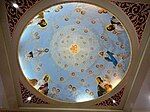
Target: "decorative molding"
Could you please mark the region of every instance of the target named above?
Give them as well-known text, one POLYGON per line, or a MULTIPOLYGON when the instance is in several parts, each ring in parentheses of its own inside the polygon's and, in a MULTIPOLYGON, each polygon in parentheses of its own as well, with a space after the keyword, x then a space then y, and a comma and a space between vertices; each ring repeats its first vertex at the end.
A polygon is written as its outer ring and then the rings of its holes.
POLYGON ((13 32, 16 26, 16 25, 20 19, 23 14, 27 12, 30 8, 38 2, 42 0, 5 0, 5 4, 7 12, 7 16, 9 27, 11 38, 13 33, 13 32), (13 7, 12 3, 15 3, 19 5, 19 8, 17 8, 13 7))
POLYGON ((30 92, 21 82, 19 82, 20 84, 21 93, 22 97, 22 102, 25 103, 32 104, 30 103, 35 104, 49 104, 49 103, 39 98, 35 95, 30 92), (28 100, 29 97, 31 97, 31 100, 28 100))
POLYGON ((106 100, 100 102, 95 104, 97 106, 118 106, 120 104, 124 91, 125 87, 123 87, 120 91, 106 100))
POLYGON ((110 1, 122 9, 129 18, 133 24, 135 28, 136 32, 138 36, 139 43, 141 43, 142 38, 142 34, 144 30, 146 24, 150 11, 150 4, 138 3, 125 2, 115 1, 110 1))

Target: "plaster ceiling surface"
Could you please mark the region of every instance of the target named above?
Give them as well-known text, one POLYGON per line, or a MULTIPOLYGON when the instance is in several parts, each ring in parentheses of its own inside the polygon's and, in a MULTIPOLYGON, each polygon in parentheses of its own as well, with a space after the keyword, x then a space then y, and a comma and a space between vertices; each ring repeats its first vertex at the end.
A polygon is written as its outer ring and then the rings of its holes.
POLYGON ((150 81, 149 83, 150 77, 150 68, 149 71, 147 73, 141 88, 137 98, 134 105, 133 104, 133 109, 135 112, 138 111, 142 111, 140 110, 146 111, 150 111, 150 106, 149 108, 150 102, 150 81))
POLYGON ((4 94, 4 88, 2 82, 1 75, 0 77, 0 108, 4 107, 3 106, 4 94))
POLYGON ((131 50, 130 41, 127 33, 125 29, 119 20, 111 13, 105 9, 97 6, 86 3, 74 2, 69 3, 65 3, 56 5, 46 9, 42 11, 38 14, 28 23, 24 29, 20 38, 18 49, 19 63, 24 75, 32 86, 36 89, 41 93, 48 96, 52 99, 71 103, 89 101, 101 97, 115 88, 124 77, 129 66, 131 58, 131 50))

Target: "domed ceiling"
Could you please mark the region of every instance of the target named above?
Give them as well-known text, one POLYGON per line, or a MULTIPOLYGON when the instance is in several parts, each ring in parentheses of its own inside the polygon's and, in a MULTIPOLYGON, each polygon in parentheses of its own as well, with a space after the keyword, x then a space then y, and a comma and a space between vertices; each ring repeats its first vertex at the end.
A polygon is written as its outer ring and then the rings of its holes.
POLYGON ((130 62, 131 56, 131 48, 128 36, 126 31, 118 19, 111 13, 105 9, 91 4, 75 2, 65 3, 53 6, 41 12, 32 19, 25 28, 21 36, 19 43, 18 52, 20 65, 23 72, 28 81, 36 90, 45 95, 46 95, 55 100, 63 101, 72 103, 75 102, 80 102, 89 101, 95 99, 104 95, 107 93, 111 92, 113 88, 115 88, 124 77, 128 68, 130 62))

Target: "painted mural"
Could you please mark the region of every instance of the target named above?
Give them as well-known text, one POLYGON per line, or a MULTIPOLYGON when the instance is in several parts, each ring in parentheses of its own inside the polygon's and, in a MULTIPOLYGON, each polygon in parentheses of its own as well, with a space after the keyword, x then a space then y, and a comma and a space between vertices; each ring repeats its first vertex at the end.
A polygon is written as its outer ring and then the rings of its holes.
POLYGON ((113 88, 115 88, 124 77, 130 63, 131 57, 131 50, 130 41, 127 33, 125 29, 119 20, 111 13, 105 9, 91 4, 75 2, 65 3, 56 5, 49 8, 41 12, 32 19, 25 28, 20 38, 18 52, 20 65, 25 76, 31 85, 37 90, 44 95, 48 96, 53 99, 70 103, 79 102, 89 101, 101 97, 107 93, 111 92, 113 88))

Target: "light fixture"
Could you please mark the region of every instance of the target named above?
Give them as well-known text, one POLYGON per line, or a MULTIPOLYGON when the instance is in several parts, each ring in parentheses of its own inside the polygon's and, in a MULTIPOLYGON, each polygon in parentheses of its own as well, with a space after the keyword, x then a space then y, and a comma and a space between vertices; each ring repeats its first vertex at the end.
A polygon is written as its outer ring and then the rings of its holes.
POLYGON ((19 8, 18 4, 14 3, 12 5, 14 6, 12 7, 19 8))
POLYGON ((32 98, 33 97, 28 97, 27 99, 29 102, 32 98))
POLYGON ((117 103, 115 102, 117 101, 113 100, 112 99, 113 103, 117 103))

